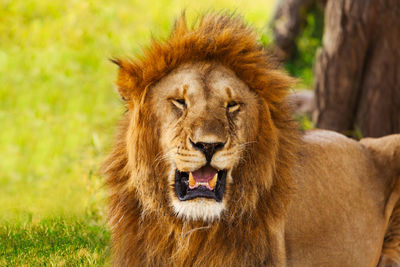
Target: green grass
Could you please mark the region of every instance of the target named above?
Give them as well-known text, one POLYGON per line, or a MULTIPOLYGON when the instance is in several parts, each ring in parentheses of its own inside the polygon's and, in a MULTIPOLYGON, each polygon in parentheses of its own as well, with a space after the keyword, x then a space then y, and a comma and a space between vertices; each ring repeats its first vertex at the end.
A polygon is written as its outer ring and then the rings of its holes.
POLYGON ((42 266, 46 265, 53 266, 71 265, 80 266, 92 266, 101 263, 107 262, 109 234, 103 225, 100 225, 96 222, 83 221, 79 218, 68 219, 55 217, 47 220, 43 220, 39 223, 33 223, 29 222, 22 224, 8 224, 0 226, 0 257, 0 266, 14 266, 28 264, 31 266, 42 266))
POLYGON ((204 11, 225 9, 237 11, 258 28, 261 35, 273 9, 274 0, 238 1, 223 0, 219 1, 206 0, 202 1, 157 1, 113 0, 96 1, 72 0, 68 1, 54 0, 1 0, 0 5, 0 217, 0 266, 75 265, 106 265, 109 254, 109 233, 105 221, 105 201, 106 195, 99 167, 111 145, 117 121, 123 111, 123 105, 113 86, 117 69, 107 59, 114 56, 132 56, 148 43, 151 36, 166 36, 174 18, 186 7, 188 16, 192 20, 204 11))

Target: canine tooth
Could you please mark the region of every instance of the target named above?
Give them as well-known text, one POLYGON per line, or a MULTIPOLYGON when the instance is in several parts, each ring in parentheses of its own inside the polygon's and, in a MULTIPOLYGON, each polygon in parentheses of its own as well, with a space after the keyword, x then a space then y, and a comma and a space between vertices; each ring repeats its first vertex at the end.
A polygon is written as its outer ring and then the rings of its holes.
POLYGON ((211 180, 209 180, 208 184, 210 188, 214 188, 216 186, 218 174, 217 172, 211 180))
POLYGON ((196 182, 194 178, 193 179, 193 175, 192 172, 189 172, 189 187, 192 188, 196 185, 196 182))

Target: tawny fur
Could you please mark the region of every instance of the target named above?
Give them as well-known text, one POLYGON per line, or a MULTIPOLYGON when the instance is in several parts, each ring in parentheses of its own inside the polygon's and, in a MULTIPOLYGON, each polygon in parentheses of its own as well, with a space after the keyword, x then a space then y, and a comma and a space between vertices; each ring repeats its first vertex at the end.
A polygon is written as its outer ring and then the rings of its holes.
POLYGON ((392 177, 398 177, 397 179, 393 179, 391 187, 393 192, 387 202, 385 213, 385 217, 390 217, 384 239, 381 259, 378 267, 390 267, 400 266, 400 202, 398 199, 400 195, 400 138, 396 135, 391 135, 379 139, 369 138, 362 139, 361 143, 367 147, 374 154, 374 158, 377 165, 382 171, 383 174, 392 177))
POLYGON ((382 253, 383 258, 379 266, 396 266, 395 263, 400 267, 400 202, 398 202, 395 207, 389 221, 389 226, 386 232, 384 242, 382 253))
MULTIPOLYGON (((288 86, 292 84, 292 79, 276 69, 278 67, 257 41, 256 36, 250 27, 243 24, 240 18, 232 16, 208 15, 201 19, 196 28, 189 29, 183 16, 177 22, 169 39, 164 42, 154 41, 141 60, 134 61, 117 60, 120 69, 117 84, 121 94, 127 101, 128 111, 122 122, 114 149, 105 164, 105 172, 108 177, 107 182, 111 192, 110 201, 110 218, 115 266, 239 266, 276 265, 283 259, 273 250, 278 250, 281 245, 273 236, 282 226, 278 224, 285 213, 291 192, 292 182, 290 168, 293 163, 298 142, 298 132, 291 120, 289 110, 283 101, 287 93, 288 86), (218 221, 209 224, 201 222, 185 221, 178 219, 170 208, 167 190, 171 187, 167 184, 166 167, 162 162, 155 167, 153 163, 160 151, 157 129, 159 125, 152 112, 154 108, 143 100, 147 89, 174 69, 186 62, 213 60, 231 69, 253 90, 261 96, 263 106, 268 103, 274 122, 275 133, 271 132, 269 124, 260 124, 257 146, 253 146, 245 165, 234 170, 238 185, 232 196, 241 196, 239 188, 248 189, 248 196, 237 200, 232 197, 233 203, 218 221), (258 190, 254 183, 264 184, 263 180, 271 180, 269 189, 258 190), (270 158, 269 166, 264 169, 259 167, 264 165, 266 157, 270 158), (128 157, 127 147, 134 147, 132 154, 128 157), (271 165, 276 171, 273 178, 270 169, 271 165)), ((262 122, 270 119, 262 118, 262 122)))
MULTIPOLYGON (((322 184, 317 191, 313 189, 315 183, 320 183, 317 175, 331 171, 342 158, 362 157, 356 163, 368 179, 368 190, 375 187, 374 177, 382 168, 372 163, 376 153, 367 143, 364 147, 359 143, 325 133, 309 135, 302 142, 285 101, 288 87, 293 83, 292 79, 279 70, 274 61, 259 43, 252 29, 244 24, 239 17, 224 15, 205 15, 195 28, 189 28, 183 16, 178 20, 170 37, 165 41, 155 41, 145 50, 142 58, 134 60, 114 60, 120 67, 117 83, 120 94, 126 100, 127 112, 122 119, 115 146, 104 165, 110 195, 109 202, 109 222, 112 231, 113 261, 114 266, 285 266, 287 254, 290 265, 309 266, 342 266, 340 262, 356 262, 358 256, 348 249, 351 242, 343 243, 344 248, 333 246, 329 237, 333 233, 322 231, 323 235, 312 237, 312 231, 320 228, 330 232, 342 219, 337 215, 338 222, 321 226, 318 221, 331 221, 335 214, 329 210, 332 206, 322 213, 316 208, 326 197, 318 193, 323 192, 334 202, 345 202, 340 193, 331 197, 322 184), (178 218, 171 205, 172 186, 170 179, 171 166, 164 160, 156 161, 163 153, 160 140, 162 120, 156 113, 158 107, 154 105, 152 91, 159 81, 184 64, 197 68, 197 64, 206 66, 221 65, 230 70, 258 96, 257 110, 260 115, 248 132, 256 133, 253 144, 248 146, 239 165, 232 170, 233 182, 227 189, 226 197, 230 201, 218 220, 207 222, 178 218), (329 256, 329 246, 318 246, 318 240, 332 246, 329 256), (304 233, 304 228, 313 230, 304 233), (337 264, 327 264, 336 260, 337 264), (342 251, 344 256, 337 256, 342 251)), ((375 223, 380 225, 375 230, 371 241, 373 245, 369 251, 379 254, 370 256, 369 267, 377 263, 386 228, 395 229, 388 221, 398 198, 392 193, 395 180, 394 173, 386 173, 377 184, 378 190, 362 196, 360 203, 371 206, 371 216, 379 217, 375 223), (391 199, 392 204, 386 206, 384 198, 391 199), (370 196, 378 198, 376 206, 370 196), (383 216, 386 207, 388 218, 383 216)), ((359 218, 350 218, 347 222, 347 228, 332 239, 340 244, 358 227, 350 223, 359 218)), ((353 172, 343 170, 338 177, 331 175, 328 187, 338 183, 347 184, 346 175, 353 174, 356 178, 358 169, 353 172)), ((358 208, 354 200, 342 215, 346 219, 358 208)), ((353 238, 365 237, 363 233, 356 233, 353 238)), ((360 227, 367 230, 370 225, 360 223, 360 227)), ((380 157, 387 162, 387 154, 380 157)), ((365 210, 361 215, 369 214, 369 210, 365 210)), ((352 169, 352 164, 346 164, 348 169, 352 169)), ((359 192, 350 190, 353 196, 359 192)))

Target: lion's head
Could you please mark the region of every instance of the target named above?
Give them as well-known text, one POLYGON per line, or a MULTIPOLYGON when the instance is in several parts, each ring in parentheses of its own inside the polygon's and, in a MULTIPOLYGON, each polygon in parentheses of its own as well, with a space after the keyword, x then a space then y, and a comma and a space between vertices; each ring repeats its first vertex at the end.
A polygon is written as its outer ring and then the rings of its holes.
POLYGON ((264 205, 272 218, 284 213, 291 184, 290 167, 297 138, 285 101, 286 91, 292 80, 279 70, 271 57, 258 42, 255 33, 237 17, 222 15, 205 15, 194 29, 188 27, 183 16, 177 22, 169 39, 165 41, 154 41, 141 58, 134 60, 114 60, 120 67, 117 83, 119 91, 126 103, 128 111, 124 117, 115 150, 105 164, 112 193, 112 215, 116 220, 123 215, 115 213, 129 208, 121 204, 122 199, 133 195, 140 208, 141 215, 151 213, 186 221, 213 221, 217 219, 233 220, 252 212, 260 205, 264 205), (260 204, 261 197, 265 201, 275 199, 267 204, 260 204))
POLYGON ((203 17, 195 27, 189 29, 183 16, 178 20, 170 37, 164 41, 154 41, 141 58, 130 60, 118 59, 113 61, 120 67, 117 82, 118 89, 128 108, 123 118, 114 149, 104 166, 110 193, 110 222, 117 265, 161 265, 168 261, 177 265, 203 265, 206 261, 213 265, 252 265, 267 261, 274 262, 271 252, 281 246, 275 237, 287 208, 292 185, 291 166, 294 162, 298 138, 298 134, 284 99, 292 80, 280 70, 272 58, 258 42, 255 33, 236 16, 210 14, 203 17), (248 255, 239 260, 235 255, 248 255), (236 253, 230 253, 233 245, 236 253))
MULTIPOLYGON (((160 154, 155 160, 157 165, 161 161, 167 165, 169 190, 169 199, 177 216, 187 219, 201 220, 212 220, 219 217, 228 204, 231 194, 238 194, 239 199, 244 193, 255 194, 251 187, 258 186, 270 186, 254 178, 250 186, 242 185, 241 192, 231 192, 231 188, 234 181, 233 177, 239 178, 247 160, 251 160, 244 154, 257 140, 257 132, 260 116, 260 103, 255 93, 229 69, 216 62, 185 63, 178 67, 157 83, 151 88, 148 96, 151 105, 154 109, 155 119, 158 123, 159 130, 160 154)), ((277 137, 273 136, 271 141, 277 137)), ((271 152, 275 149, 271 147, 271 152)))

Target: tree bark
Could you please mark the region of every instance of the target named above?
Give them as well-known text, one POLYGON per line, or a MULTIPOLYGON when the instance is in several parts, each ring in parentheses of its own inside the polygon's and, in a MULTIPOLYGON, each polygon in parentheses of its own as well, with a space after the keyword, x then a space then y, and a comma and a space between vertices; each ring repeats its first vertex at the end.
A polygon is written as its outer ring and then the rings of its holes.
POLYGON ((315 68, 316 111, 314 117, 317 127, 338 131, 353 136, 355 130, 360 130, 362 135, 376 137, 393 133, 400 132, 400 0, 328 0, 325 12, 325 24, 323 40, 323 48, 318 53, 315 68))
POLYGON ((279 58, 283 60, 290 58, 296 46, 296 39, 302 28, 305 23, 307 13, 311 7, 315 0, 279 0, 272 22, 275 46, 276 46, 276 52, 279 58))
POLYGON ((274 16, 271 23, 273 31, 276 53, 281 60, 286 60, 292 57, 296 48, 296 40, 306 23, 308 13, 313 12, 313 7, 315 6, 323 10, 327 0, 279 0, 274 16))

